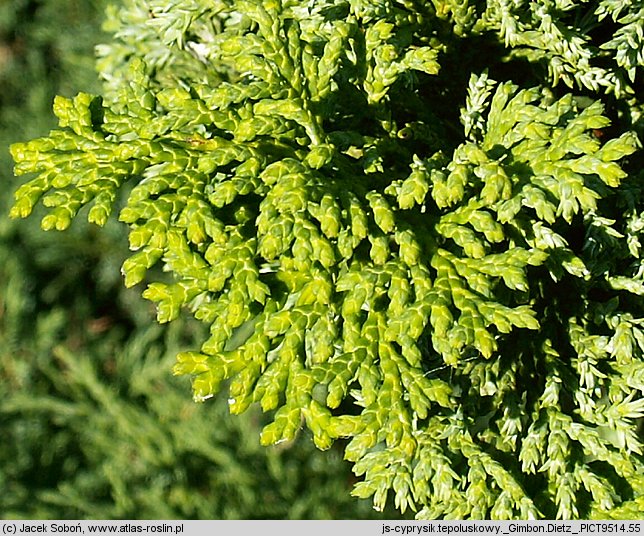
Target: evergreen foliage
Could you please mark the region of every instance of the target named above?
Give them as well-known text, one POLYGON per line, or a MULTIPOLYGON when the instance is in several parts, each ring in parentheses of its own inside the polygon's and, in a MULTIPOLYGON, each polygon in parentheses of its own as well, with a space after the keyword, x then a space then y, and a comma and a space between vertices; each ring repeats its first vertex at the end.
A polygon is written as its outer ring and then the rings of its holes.
MULTIPOLYGON (((175 354, 202 338, 205 329, 193 320, 161 327, 153 322, 153 310, 135 291, 123 289, 119 268, 127 253, 122 224, 112 221, 99 231, 79 218, 63 236, 41 232, 37 221, 13 222, 0 217, 0 431, 0 516, 4 519, 82 519, 347 518, 395 517, 397 512, 375 513, 369 501, 350 497, 353 475, 339 448, 325 454, 316 450, 305 432, 292 442, 269 449, 260 446, 257 435, 267 420, 256 410, 234 419, 228 414, 226 397, 220 396, 207 405, 195 405, 186 395, 190 380, 169 375, 175 354)), ((10 194, 16 185, 10 171, 8 141, 43 134, 54 125, 49 113, 54 93, 68 94, 75 88, 98 91, 91 54, 94 43, 106 37, 98 31, 105 4, 83 0, 34 0, 0 3, 0 118, 1 172, 6 194, 0 197, 3 213, 9 212, 10 194)))
POLYGON ((644 416, 644 310, 644 273, 640 259, 642 216, 642 48, 644 3, 631 1, 497 0, 467 2, 395 0, 299 1, 295 0, 131 1, 111 14, 116 43, 100 49, 100 70, 106 82, 103 98, 83 93, 53 103, 60 127, 45 137, 12 146, 16 174, 38 174, 18 189, 12 216, 27 217, 40 200, 48 210, 41 227, 64 231, 84 206, 89 221, 104 226, 114 206, 129 228, 130 257, 122 264, 126 287, 147 283, 143 296, 156 303, 159 323, 174 321, 187 309, 210 330, 200 349, 178 353, 175 373, 193 375, 194 399, 205 401, 227 385, 231 413, 245 413, 254 403, 273 416, 260 435, 265 445, 290 441, 304 423, 321 450, 346 437, 345 455, 361 478, 353 491, 383 509, 389 495, 397 509, 416 511, 419 518, 572 518, 594 516, 637 517, 644 508, 644 461, 638 420, 644 416))
POLYGON ((349 470, 342 464, 341 452, 336 449, 329 456, 317 450, 305 436, 281 448, 264 449, 256 439, 263 420, 256 410, 235 420, 228 413, 223 397, 208 406, 195 405, 185 394, 185 382, 168 381, 168 371, 177 349, 185 346, 186 328, 179 323, 169 330, 153 325, 140 329, 124 341, 114 326, 107 332, 98 319, 92 320, 93 331, 80 349, 78 341, 68 338, 69 316, 62 308, 41 315, 34 332, 36 348, 23 348, 20 361, 2 351, 2 374, 8 387, 0 407, 4 444, 0 457, 2 469, 0 508, 3 518, 86 519, 316 519, 373 517, 369 503, 350 499, 349 470))

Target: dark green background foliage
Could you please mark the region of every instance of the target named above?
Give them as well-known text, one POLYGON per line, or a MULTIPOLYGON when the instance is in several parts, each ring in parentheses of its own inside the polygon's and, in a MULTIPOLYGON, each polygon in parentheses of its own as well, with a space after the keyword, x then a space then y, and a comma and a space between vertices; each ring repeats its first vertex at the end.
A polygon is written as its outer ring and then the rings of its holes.
MULTIPOLYGON (((39 209, 43 230, 75 230, 77 214, 106 229, 92 244, 119 233, 110 213, 129 226, 130 255, 121 265, 127 287, 141 286, 143 296, 156 304, 158 322, 179 324, 157 341, 163 356, 178 350, 174 373, 192 376, 195 400, 204 401, 227 392, 229 411, 260 419, 262 444, 283 447, 309 430, 316 446, 333 456, 340 449, 359 478, 352 493, 424 518, 638 517, 644 508, 644 465, 641 424, 644 413, 644 268, 640 259, 644 209, 641 139, 644 130, 642 90, 644 3, 619 0, 452 1, 338 0, 131 0, 110 13, 108 26, 115 39, 99 48, 102 97, 86 92, 53 101, 60 127, 47 136, 12 146, 16 174, 37 174, 18 188, 11 216, 24 217, 39 209)), ((53 352, 61 367, 75 370, 69 351, 53 352)), ((104 332, 99 321, 96 345, 105 344, 117 331, 104 332)), ((122 359, 127 385, 139 381, 122 359)), ((127 320, 145 332, 144 315, 127 320)), ((109 282, 117 270, 111 266, 100 273, 109 282)), ((157 369, 148 358, 141 370, 157 369)))
POLYGON ((127 253, 123 227, 114 221, 101 231, 78 220, 66 234, 43 234, 35 220, 17 225, 6 217, 16 185, 8 149, 9 143, 46 133, 55 123, 50 111, 55 94, 71 96, 79 90, 99 91, 99 82, 94 70, 93 45, 109 38, 99 30, 107 2, 82 0, 0 1, 0 176, 2 180, 0 231, 0 503, 1 518, 198 518, 361 518, 377 516, 368 501, 351 499, 352 474, 339 449, 321 454, 304 432, 292 443, 269 449, 260 446, 258 436, 266 420, 257 410, 237 419, 228 415, 226 399, 220 396, 201 406, 191 401, 189 381, 172 379, 171 368, 176 353, 194 344, 204 330, 196 322, 180 322, 168 329, 154 324, 154 310, 134 292, 123 289, 119 268, 127 253))

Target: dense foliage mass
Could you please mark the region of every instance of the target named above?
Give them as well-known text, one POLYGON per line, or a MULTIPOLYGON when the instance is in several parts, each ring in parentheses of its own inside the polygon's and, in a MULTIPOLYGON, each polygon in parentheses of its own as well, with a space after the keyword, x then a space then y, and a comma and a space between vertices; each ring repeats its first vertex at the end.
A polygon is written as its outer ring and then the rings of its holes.
POLYGON ((0 375, 0 516, 4 519, 134 519, 361 518, 396 517, 396 511, 374 512, 370 501, 352 498, 349 493, 354 478, 340 448, 324 453, 317 450, 304 432, 292 442, 267 449, 259 445, 258 434, 266 420, 257 408, 240 417, 228 415, 225 393, 203 405, 195 405, 186 394, 190 380, 169 375, 176 353, 203 337, 204 327, 193 320, 162 326, 153 323, 153 309, 132 289, 124 289, 118 268, 127 254, 122 225, 114 220, 99 231, 79 218, 65 234, 42 233, 36 220, 14 223, 6 217, 17 180, 12 177, 8 142, 41 135, 56 124, 49 111, 54 94, 98 90, 91 47, 108 36, 99 31, 106 2, 95 0, 16 0, 0 4, 0 174, 5 188, 0 200, 0 375))
POLYGON ((122 265, 127 287, 147 281, 143 295, 156 303, 159 323, 173 321, 186 309, 211 330, 199 350, 178 353, 175 373, 192 375, 195 399, 207 400, 227 382, 230 412, 242 413, 255 403, 274 416, 260 436, 265 445, 291 440, 305 424, 321 450, 346 437, 345 455, 361 478, 353 492, 383 509, 390 491, 395 506, 424 518, 637 516, 644 507, 644 461, 638 421, 644 414, 644 312, 640 241, 644 224, 640 141, 644 103, 641 98, 644 4, 630 1, 496 0, 470 2, 394 0, 218 0, 132 1, 111 16, 115 42, 98 50, 106 95, 56 99, 54 107, 61 129, 12 149, 17 174, 38 173, 17 191, 12 216, 27 217, 40 199, 48 209, 42 228, 64 230, 85 205, 89 221, 104 226, 114 206, 129 228, 131 255, 122 265))

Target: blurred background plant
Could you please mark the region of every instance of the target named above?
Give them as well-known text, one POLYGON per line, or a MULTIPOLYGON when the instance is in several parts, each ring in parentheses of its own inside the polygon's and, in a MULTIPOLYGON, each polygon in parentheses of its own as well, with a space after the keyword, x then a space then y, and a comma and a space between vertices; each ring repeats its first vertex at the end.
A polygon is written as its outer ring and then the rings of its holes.
POLYGON ((317 450, 304 432, 293 442, 268 449, 259 445, 259 433, 266 420, 256 411, 232 418, 222 397, 200 405, 191 402, 189 380, 170 377, 175 355, 201 330, 201 326, 184 320, 163 328, 154 322, 154 309, 133 290, 123 289, 119 268, 126 255, 125 229, 114 221, 99 233, 79 218, 66 233, 42 233, 36 217, 27 222, 11 222, 7 216, 16 184, 8 151, 9 144, 43 135, 56 124, 50 109, 54 95, 72 96, 79 91, 99 92, 99 81, 94 69, 93 48, 107 37, 100 29, 107 0, 0 0, 0 177, 4 183, 0 197, 0 455, 0 518, 72 518, 125 519, 168 518, 392 518, 401 515, 393 510, 373 512, 370 501, 350 497, 354 480, 339 448, 324 453, 317 450))

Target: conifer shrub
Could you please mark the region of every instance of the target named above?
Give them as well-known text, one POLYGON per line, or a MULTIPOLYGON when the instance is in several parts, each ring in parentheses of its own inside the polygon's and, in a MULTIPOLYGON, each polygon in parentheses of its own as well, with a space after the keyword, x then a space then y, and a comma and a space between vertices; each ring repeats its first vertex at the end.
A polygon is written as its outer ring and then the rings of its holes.
POLYGON ((36 217, 27 222, 11 221, 6 217, 17 178, 12 177, 8 142, 44 134, 56 124, 49 112, 54 93, 72 94, 70 88, 99 89, 91 57, 94 44, 107 37, 99 31, 104 5, 100 0, 21 0, 0 4, 0 174, 5 186, 0 202, 0 402, 0 516, 5 519, 135 519, 361 518, 396 517, 396 511, 374 512, 368 499, 357 500, 348 494, 354 479, 338 445, 331 453, 318 451, 304 432, 287 444, 267 449, 259 445, 258 434, 266 420, 257 408, 240 417, 228 415, 224 392, 205 405, 195 405, 186 394, 190 380, 169 375, 175 354, 203 336, 205 328, 192 318, 163 326, 153 323, 153 307, 138 296, 137 290, 123 288, 119 268, 128 251, 121 224, 112 219, 102 230, 78 218, 65 234, 42 233, 36 217))
POLYGON ((422 518, 524 518, 637 517, 644 508, 644 462, 640 424, 644 411, 643 271, 640 258, 642 228, 642 85, 644 4, 619 0, 575 1, 325 0, 132 0, 110 14, 114 42, 98 49, 105 94, 55 99, 59 128, 45 137, 12 146, 16 174, 37 174, 18 189, 11 216, 26 217, 40 201, 48 210, 41 223, 43 230, 65 230, 80 211, 94 224, 105 225, 113 211, 128 226, 131 255, 121 266, 127 287, 144 285, 143 296, 155 303, 160 324, 190 314, 209 328, 200 347, 178 353, 174 373, 192 375, 194 399, 204 401, 225 389, 232 414, 258 407, 271 416, 260 437, 265 446, 290 441, 304 425, 320 450, 340 441, 358 479, 353 492, 381 509, 389 502, 422 518))

